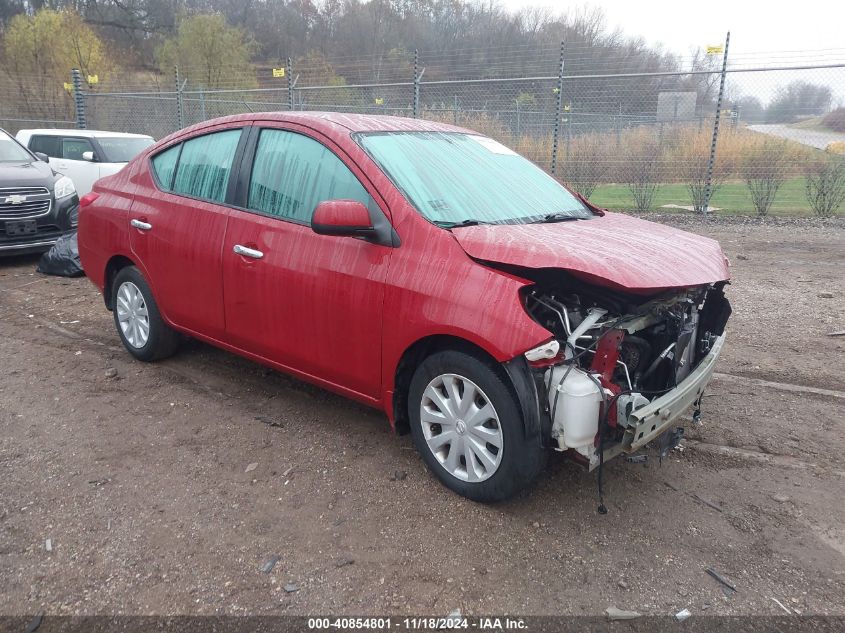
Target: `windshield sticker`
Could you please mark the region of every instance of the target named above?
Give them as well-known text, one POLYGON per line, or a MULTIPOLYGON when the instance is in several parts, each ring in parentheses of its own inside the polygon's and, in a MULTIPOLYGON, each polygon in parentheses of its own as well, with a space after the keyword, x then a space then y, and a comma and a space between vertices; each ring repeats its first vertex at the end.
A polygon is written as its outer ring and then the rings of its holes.
POLYGON ((469 137, 492 153, 503 155, 518 155, 514 151, 508 148, 504 145, 488 137, 474 136, 469 137))

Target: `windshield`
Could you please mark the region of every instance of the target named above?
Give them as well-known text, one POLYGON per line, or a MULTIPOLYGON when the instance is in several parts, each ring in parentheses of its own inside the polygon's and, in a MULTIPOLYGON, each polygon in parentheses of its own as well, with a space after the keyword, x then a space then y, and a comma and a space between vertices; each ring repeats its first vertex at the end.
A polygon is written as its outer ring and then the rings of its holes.
POLYGON ((537 166, 493 139, 472 134, 433 132, 390 132, 359 134, 359 142, 423 216, 442 226, 473 223, 526 223, 540 221, 551 215, 575 219, 589 219, 593 215, 575 196, 537 166))
POLYGON ((33 162, 34 158, 12 138, 3 132, 0 132, 0 162, 33 162))
POLYGON ((98 137, 97 141, 105 155, 101 158, 102 162, 128 162, 145 149, 154 143, 153 138, 117 137, 98 137))

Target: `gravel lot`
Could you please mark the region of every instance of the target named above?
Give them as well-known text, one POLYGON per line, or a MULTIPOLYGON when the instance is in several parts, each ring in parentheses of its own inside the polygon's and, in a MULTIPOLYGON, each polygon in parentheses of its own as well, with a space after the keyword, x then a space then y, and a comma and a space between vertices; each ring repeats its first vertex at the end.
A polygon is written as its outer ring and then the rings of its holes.
POLYGON ((845 615, 845 465, 845 338, 826 335, 845 328, 845 224, 841 221, 754 222, 678 218, 666 220, 720 239, 733 265, 735 281, 729 291, 735 310, 718 376, 704 402, 704 426, 687 430, 686 446, 659 464, 655 455, 644 465, 615 460, 605 469, 607 516, 598 515, 595 478, 556 455, 536 489, 496 507, 474 504, 447 491, 427 473, 408 436, 394 437, 382 415, 200 343, 189 342, 178 356, 158 364, 136 363, 123 351, 98 293, 86 279, 47 278, 34 272, 35 258, 0 260, 0 596, 0 613, 95 614, 434 614, 601 614, 609 606, 652 614, 785 614, 774 598, 795 613, 845 615), (711 566, 738 588, 730 596, 703 570, 711 566))

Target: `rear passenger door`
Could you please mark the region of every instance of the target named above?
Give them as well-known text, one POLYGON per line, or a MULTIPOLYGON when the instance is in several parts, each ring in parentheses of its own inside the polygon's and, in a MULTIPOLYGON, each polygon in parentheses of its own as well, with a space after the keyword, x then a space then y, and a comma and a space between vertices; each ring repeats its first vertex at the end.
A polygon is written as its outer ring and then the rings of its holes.
POLYGON ((246 135, 243 128, 227 128, 208 132, 172 145, 151 157, 148 170, 140 170, 138 185, 129 218, 130 243, 134 255, 141 264, 161 311, 167 320, 177 326, 214 339, 222 338, 224 331, 221 252, 229 211, 225 205, 231 194, 232 168, 246 135))
POLYGON ((295 130, 268 128, 253 130, 254 143, 245 153, 237 200, 242 209, 232 209, 223 248, 224 287, 227 335, 230 343, 324 383, 373 398, 380 397, 381 338, 384 286, 391 248, 355 238, 318 235, 310 227, 313 210, 320 201, 335 199, 355 199, 368 206, 371 215, 384 213, 373 197, 378 195, 362 174, 328 139, 315 138, 295 130))

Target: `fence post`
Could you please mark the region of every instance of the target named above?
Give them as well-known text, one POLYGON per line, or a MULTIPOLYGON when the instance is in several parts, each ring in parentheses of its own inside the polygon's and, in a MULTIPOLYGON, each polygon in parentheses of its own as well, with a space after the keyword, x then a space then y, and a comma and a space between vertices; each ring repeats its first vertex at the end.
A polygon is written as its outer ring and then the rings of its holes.
POLYGON ((726 78, 726 69, 730 36, 730 32, 727 32, 723 54, 722 66, 719 89, 717 100, 713 131, 706 176, 704 202, 701 212, 705 213, 709 212, 710 199, 712 194, 712 182, 719 128, 720 119, 726 78))
POLYGON ((619 104, 619 113, 616 119, 616 144, 617 148, 621 146, 621 131, 622 117, 623 109, 621 101, 619 104))
POLYGON ((294 108, 294 102, 292 78, 292 61, 289 56, 287 59, 286 69, 288 92, 288 107, 291 112, 294 108))
POLYGON ((85 107, 85 96, 82 91, 82 81, 80 69, 74 68, 72 71, 72 80, 76 125, 77 129, 86 129, 87 125, 85 107))
POLYGON ((412 114, 413 118, 418 118, 419 114, 419 104, 420 84, 419 69, 418 65, 419 59, 418 50, 415 48, 414 55, 414 86, 413 99, 412 114))
POLYGON ((174 65, 174 72, 176 92, 176 105, 177 111, 178 129, 181 129, 185 127, 183 102, 182 95, 182 86, 180 80, 178 65, 174 65))
POLYGON ((557 157, 560 134, 562 108, 563 88, 564 56, 564 43, 561 41, 559 70, 558 77, 556 110, 553 133, 553 141, 551 163, 551 170, 552 176, 556 174, 557 157))

